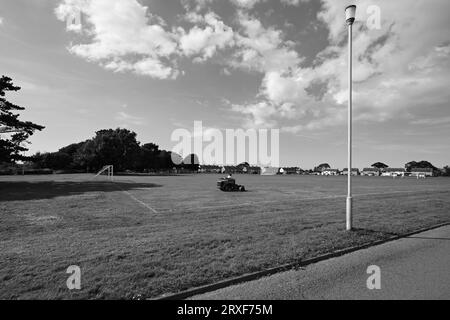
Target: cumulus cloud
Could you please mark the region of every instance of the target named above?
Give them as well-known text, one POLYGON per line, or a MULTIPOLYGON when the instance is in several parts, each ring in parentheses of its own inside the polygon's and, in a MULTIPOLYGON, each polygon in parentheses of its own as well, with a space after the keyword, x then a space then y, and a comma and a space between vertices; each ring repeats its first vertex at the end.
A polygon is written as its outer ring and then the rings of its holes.
POLYGON ((231 109, 236 112, 249 116, 246 120, 245 126, 250 128, 261 127, 273 127, 276 123, 272 118, 276 116, 277 112, 276 107, 272 104, 263 100, 262 102, 241 105, 237 104, 232 104, 231 109))
MULTIPOLYGON (((63 0, 56 10, 57 17, 63 21, 80 9, 83 13, 82 42, 70 46, 70 52, 115 72, 130 72, 159 79, 175 79, 182 71, 178 70, 179 60, 188 58, 195 62, 215 62, 214 57, 222 52, 221 65, 224 74, 229 74, 232 68, 261 73, 262 79, 258 94, 252 102, 229 105, 232 111, 243 115, 246 125, 265 126, 284 125, 287 132, 318 129, 344 123, 347 98, 347 59, 346 32, 343 9, 347 0, 324 0, 316 18, 328 31, 328 45, 317 56, 313 63, 304 64, 302 43, 293 43, 281 28, 262 22, 263 17, 255 5, 263 0, 230 0, 234 6, 233 19, 227 19, 229 25, 211 9, 216 0, 183 0, 186 11, 183 21, 186 25, 168 27, 163 19, 151 13, 151 9, 134 0, 63 0), (288 126, 286 122, 294 119, 297 125, 288 126)), ((354 28, 354 43, 355 119, 363 121, 384 121, 397 117, 412 117, 421 108, 448 104, 450 93, 447 88, 450 81, 450 26, 447 16, 441 13, 450 11, 450 2, 446 0, 435 0, 431 6, 426 0, 415 1, 413 5, 409 0, 379 1, 381 30, 370 29, 366 23, 373 1, 358 0, 357 19, 354 28)), ((280 0, 282 4, 297 6, 306 0, 280 0)))
POLYGON ((272 27, 266 28, 262 25, 261 21, 254 17, 240 11, 238 19, 241 27, 241 33, 236 35, 236 45, 238 48, 231 63, 235 67, 264 72, 269 72, 277 70, 280 72, 284 72, 297 65, 301 60, 296 52, 293 48, 293 43, 285 40, 282 32, 272 27))
POLYGON ((180 48, 186 56, 193 56, 197 55, 200 61, 204 61, 213 56, 217 50, 226 48, 234 45, 234 33, 231 27, 228 26, 215 14, 211 12, 203 16, 192 13, 188 16, 190 21, 201 25, 196 25, 187 32, 183 29, 179 27, 180 41, 180 48))
MULTIPOLYGON (((450 81, 450 70, 449 39, 450 25, 442 12, 447 12, 450 8, 450 2, 443 0, 434 2, 432 7, 425 1, 418 1, 413 5, 405 0, 393 2, 385 1, 379 2, 382 16, 381 30, 372 30, 365 24, 369 16, 367 9, 373 4, 369 1, 359 1, 354 34, 354 71, 355 91, 354 95, 355 119, 363 121, 384 121, 397 117, 411 116, 418 108, 447 104, 450 99, 450 94, 445 88, 450 81), (397 10, 400 6, 409 10, 397 10)), ((329 45, 317 58, 313 66, 304 66, 298 63, 299 58, 293 59, 283 67, 266 68, 259 95, 265 97, 265 103, 278 110, 286 103, 290 103, 303 112, 296 113, 305 124, 287 127, 285 131, 294 132, 305 130, 312 130, 345 123, 345 111, 348 94, 347 83, 347 61, 346 30, 343 21, 343 10, 347 1, 324 0, 322 9, 317 16, 329 29, 329 45), (321 81, 326 89, 319 100, 308 92, 311 85, 321 81)), ((280 60, 269 55, 263 56, 248 49, 243 54, 249 56, 248 61, 259 60, 261 65, 268 66, 280 60)), ((248 19, 247 25, 249 30, 261 29, 256 21, 248 19)), ((251 117, 256 117, 255 104, 250 104, 247 109, 252 112, 251 117)), ((271 114, 266 117, 269 125, 273 125, 271 114)), ((256 39, 258 34, 254 32, 249 38, 256 39)), ((290 52, 287 48, 285 53, 290 52)))
POLYGON ((256 3, 263 1, 261 0, 231 0, 234 4, 241 8, 250 9, 254 7, 256 3))
MULTIPOLYGON (((449 66, 449 56, 447 50, 450 25, 442 13, 450 9, 450 3, 446 1, 435 1, 431 7, 427 1, 418 1, 412 6, 407 0, 392 2, 386 1, 380 2, 381 24, 381 30, 372 30, 367 27, 366 22, 368 18, 367 9, 373 4, 369 1, 360 1, 358 7, 358 18, 354 41, 355 54, 355 64, 354 75, 356 83, 355 94, 356 111, 360 117, 381 120, 397 116, 401 113, 409 113, 413 107, 424 107, 435 103, 439 100, 448 101, 449 95, 443 91, 435 97, 435 91, 443 89, 443 83, 450 81, 449 66), (408 8, 408 10, 397 10, 400 8, 408 8)), ((334 78, 332 84, 332 90, 336 103, 345 103, 346 81, 345 65, 334 69, 330 68, 331 74, 326 66, 332 63, 339 67, 339 61, 345 61, 346 55, 346 49, 345 44, 338 52, 337 57, 322 64, 317 70, 323 77, 329 76, 334 78)), ((343 4, 338 1, 325 1, 324 9, 319 16, 328 22, 330 43, 339 44, 346 33, 339 32, 342 27, 338 17, 343 4)))
POLYGON ((217 0, 181 0, 181 2, 186 10, 186 11, 191 12, 198 12, 206 8, 210 5, 217 0))
POLYGON ((82 11, 85 22, 83 26, 83 32, 88 39, 87 43, 81 44, 75 44, 70 47, 71 52, 90 61, 97 62, 106 68, 119 72, 125 70, 161 79, 165 79, 178 76, 178 72, 175 67, 170 61, 170 57, 177 52, 177 41, 175 35, 167 31, 160 25, 161 19, 148 14, 148 8, 133 0, 98 0, 94 1, 74 0, 64 0, 56 9, 56 16, 63 21, 82 11), (152 19, 160 23, 152 23, 152 19))
POLYGON ((281 4, 282 3, 286 5, 297 6, 301 3, 309 2, 309 0, 281 0, 281 4))
POLYGON ((206 0, 185 2, 185 6, 188 11, 184 19, 193 24, 192 28, 187 31, 181 27, 169 29, 162 18, 150 12, 149 8, 134 0, 98 0, 94 1, 80 0, 63 0, 55 10, 58 19, 65 21, 81 13, 83 17, 82 30, 78 24, 76 30, 68 26, 68 30, 80 32, 85 36, 85 43, 72 44, 69 49, 72 53, 89 61, 98 63, 105 68, 117 72, 127 71, 159 79, 174 79, 181 73, 177 68, 177 60, 182 56, 192 57, 195 62, 201 62, 213 57, 217 51, 234 45, 235 36, 232 28, 228 26, 213 11, 202 15, 196 12, 214 0, 206 0))

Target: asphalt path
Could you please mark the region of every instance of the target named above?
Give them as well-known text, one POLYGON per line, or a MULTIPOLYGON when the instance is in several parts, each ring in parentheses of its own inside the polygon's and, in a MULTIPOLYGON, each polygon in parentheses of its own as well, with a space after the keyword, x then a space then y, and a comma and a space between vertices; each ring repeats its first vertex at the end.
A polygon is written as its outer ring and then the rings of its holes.
POLYGON ((450 225, 398 240, 348 254, 310 265, 301 269, 284 272, 267 277, 196 296, 190 299, 228 299, 232 300, 249 299, 285 300, 292 299, 298 300, 305 299, 380 299, 384 300, 397 299, 450 299, 450 225))

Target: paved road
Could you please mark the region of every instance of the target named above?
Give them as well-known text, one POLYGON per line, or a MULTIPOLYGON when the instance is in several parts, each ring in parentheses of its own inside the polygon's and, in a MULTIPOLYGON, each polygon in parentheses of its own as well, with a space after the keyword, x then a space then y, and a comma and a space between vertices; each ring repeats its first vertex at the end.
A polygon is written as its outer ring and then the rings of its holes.
POLYGON ((336 299, 450 299, 450 225, 409 237, 314 264, 299 270, 284 272, 268 277, 193 297, 193 299, 336 299), (381 289, 368 290, 367 285, 367 279, 371 276, 367 272, 367 268, 372 265, 380 266, 381 275, 381 289))

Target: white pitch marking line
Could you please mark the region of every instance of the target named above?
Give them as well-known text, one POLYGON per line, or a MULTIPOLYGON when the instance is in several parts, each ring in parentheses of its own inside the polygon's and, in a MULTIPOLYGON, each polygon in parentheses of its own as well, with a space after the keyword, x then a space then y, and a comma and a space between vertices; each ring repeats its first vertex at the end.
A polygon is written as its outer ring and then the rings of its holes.
POLYGON ((118 186, 121 191, 127 195, 132 199, 141 205, 145 207, 151 211, 156 214, 158 214, 158 211, 157 211, 153 208, 147 204, 142 201, 138 199, 133 195, 129 192, 120 187, 120 185, 116 184, 114 185, 118 186))
POLYGON ((138 199, 130 193, 128 191, 122 190, 122 192, 123 192, 129 196, 131 198, 137 202, 151 211, 156 214, 158 213, 157 211, 147 204, 142 201, 138 199))

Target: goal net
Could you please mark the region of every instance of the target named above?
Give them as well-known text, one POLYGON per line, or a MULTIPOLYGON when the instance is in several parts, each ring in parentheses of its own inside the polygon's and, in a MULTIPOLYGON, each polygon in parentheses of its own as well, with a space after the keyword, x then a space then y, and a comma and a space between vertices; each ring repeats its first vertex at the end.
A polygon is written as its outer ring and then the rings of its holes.
POLYGON ((114 175, 114 169, 113 165, 109 165, 105 166, 96 174, 94 178, 96 178, 101 176, 105 176, 108 180, 113 181, 114 175))

